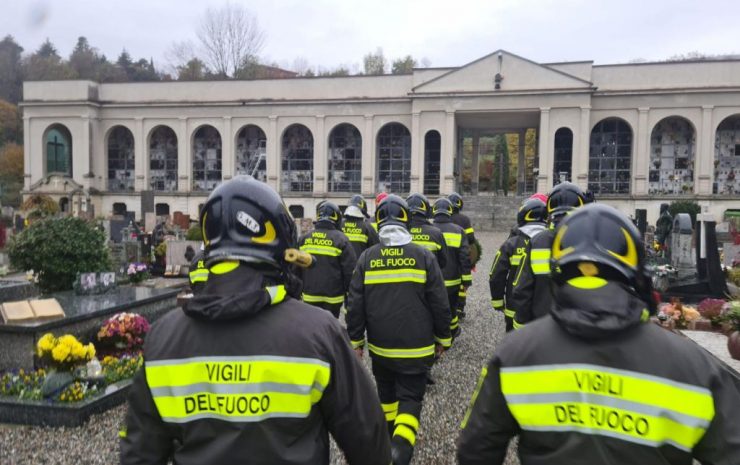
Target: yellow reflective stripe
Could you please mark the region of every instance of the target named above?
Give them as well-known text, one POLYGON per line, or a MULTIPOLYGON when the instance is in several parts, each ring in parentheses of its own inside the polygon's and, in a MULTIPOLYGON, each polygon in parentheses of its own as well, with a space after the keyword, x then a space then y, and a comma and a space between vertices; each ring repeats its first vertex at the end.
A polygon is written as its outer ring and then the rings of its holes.
POLYGON ((468 408, 465 414, 461 424, 461 429, 464 429, 467 425, 468 421, 474 405, 487 375, 487 367, 484 366, 482 370, 470 401, 468 408))
POLYGON ((271 304, 274 305, 283 301, 287 295, 287 291, 284 285, 279 285, 275 286, 270 286, 266 288, 266 290, 270 296, 271 300, 271 304))
POLYGON ((532 249, 530 254, 532 271, 536 274, 550 274, 550 261, 551 253, 550 249, 532 249))
MULTIPOLYGON (((517 322, 515 318, 513 321, 513 329, 520 329, 524 327, 525 325, 525 324, 517 322)), ((515 315, 515 312, 514 313, 515 315)))
POLYGON ((550 266, 549 262, 545 263, 535 263, 533 260, 532 265, 532 270, 534 274, 540 275, 545 274, 549 274, 550 272, 550 266))
POLYGON ((545 249, 535 248, 537 249, 532 249, 530 255, 533 261, 536 260, 549 260, 551 255, 551 253, 550 249, 545 249))
POLYGON ((119 438, 126 438, 127 436, 127 429, 125 426, 123 429, 119 430, 118 434, 119 438))
POLYGON ((517 286, 518 283, 523 271, 524 271, 525 267, 526 266, 523 266, 524 262, 526 262, 527 256, 523 254, 522 258, 522 262, 518 268, 517 274, 512 286, 517 286))
POLYGON ((219 275, 228 273, 236 269, 239 265, 239 261, 232 260, 228 261, 219 262, 210 268, 210 273, 219 275))
POLYGON ((365 275, 364 284, 379 284, 390 283, 407 282, 426 283, 426 271, 412 268, 404 268, 402 269, 387 269, 366 271, 365 275))
POLYGON ((209 277, 209 271, 206 269, 197 269, 189 272, 189 279, 191 283, 202 282, 207 282, 209 277))
POLYGON ((462 281, 472 281, 472 274, 463 274, 461 277, 462 281))
POLYGON ((354 348, 354 349, 363 347, 365 343, 365 340, 363 339, 359 340, 351 340, 352 347, 354 348))
POLYGON ((437 251, 441 249, 441 247, 438 243, 430 241, 418 241, 414 240, 413 243, 423 247, 433 252, 437 251))
POLYGON ((466 291, 462 290, 461 289, 458 293, 458 297, 463 298, 467 297, 466 296, 466 291))
POLYGON ((315 255, 332 256, 336 257, 341 255, 342 251, 341 249, 335 247, 318 245, 302 245, 299 250, 315 255))
POLYGON ((521 262, 521 258, 522 259, 521 255, 512 255, 509 260, 510 265, 514 266, 518 266, 521 262))
POLYGON ((445 287, 458 287, 461 283, 462 282, 460 278, 456 279, 450 280, 446 280, 444 281, 445 287))
POLYGON ((474 233, 474 229, 471 227, 470 227, 466 229, 465 228, 464 232, 469 235, 474 233))
POLYGON ((451 331, 453 331, 459 327, 459 318, 456 314, 451 320, 450 327, 451 331))
POLYGON ((504 300, 502 299, 492 299, 491 301, 491 305, 495 308, 499 308, 504 306, 504 300))
POLYGON ((354 234, 346 233, 345 231, 345 234, 350 241, 355 242, 367 243, 368 241, 368 236, 363 234, 354 234))
POLYGON ((398 401, 393 403, 381 403, 381 406, 385 415, 386 421, 393 421, 396 419, 399 403, 398 401))
POLYGON ((302 301, 310 303, 321 303, 340 304, 344 302, 344 295, 336 296, 328 296, 310 295, 302 292, 302 301))
POLYGON ((447 348, 451 347, 452 343, 452 339, 450 338, 440 338, 435 336, 435 341, 444 347, 447 348))
POLYGON ((462 235, 458 233, 444 232, 443 234, 447 246, 455 248, 460 248, 462 240, 462 235))
POLYGON ((418 431, 419 425, 419 420, 411 414, 406 413, 402 413, 397 416, 395 421, 395 425, 404 425, 408 426, 414 430, 414 431, 418 431))
POLYGON ((567 281, 567 284, 580 289, 597 289, 607 285, 607 281, 605 279, 592 276, 582 276, 574 278, 567 281))
POLYGON ((399 436, 405 439, 414 447, 416 440, 416 436, 415 431, 403 424, 400 424, 395 427, 394 431, 393 436, 399 436))
MULTIPOLYGON (((512 318, 514 318, 516 313, 515 310, 508 309, 504 309, 504 312, 505 316, 512 318)), ((522 326, 524 325, 519 325, 522 326)))
POLYGON ((489 276, 492 276, 494 269, 495 269, 499 259, 501 256, 501 250, 498 250, 496 254, 493 261, 489 274, 489 276))
POLYGON ((559 393, 586 393, 609 397, 630 402, 644 404, 710 421, 714 415, 714 403, 711 393, 708 389, 659 377, 641 373, 587 364, 567 364, 554 366, 546 365, 523 367, 506 367, 501 369, 501 383, 503 395, 559 393))
POLYGON ((425 347, 404 349, 400 348, 382 348, 369 343, 368 342, 368 347, 371 352, 377 355, 389 358, 420 358, 434 355, 434 345, 430 345, 425 347))

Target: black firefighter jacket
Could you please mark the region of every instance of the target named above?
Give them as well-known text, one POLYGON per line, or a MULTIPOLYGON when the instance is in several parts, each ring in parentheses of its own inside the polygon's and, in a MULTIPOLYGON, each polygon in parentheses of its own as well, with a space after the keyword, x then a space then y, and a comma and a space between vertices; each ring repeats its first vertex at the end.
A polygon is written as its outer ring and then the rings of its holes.
POLYGON ((550 262, 551 248, 554 237, 554 229, 550 228, 541 231, 533 236, 520 265, 521 272, 516 284, 512 289, 512 306, 507 305, 515 314, 513 325, 515 329, 519 329, 529 322, 547 315, 551 310, 553 302, 550 286, 550 262))
POLYGON ((520 266, 526 255, 532 236, 542 231, 546 225, 540 223, 529 223, 515 230, 502 245, 495 255, 489 275, 489 284, 491 296, 491 304, 494 309, 504 312, 507 317, 514 318, 517 306, 513 294, 513 289, 518 283, 521 273, 520 266))
POLYGON ((136 376, 130 391, 126 433, 121 440, 121 464, 166 464, 170 456, 177 465, 256 463, 329 464, 329 432, 333 436, 351 464, 389 464, 390 447, 385 419, 375 389, 364 368, 355 356, 345 331, 329 313, 287 296, 285 287, 244 265, 224 274, 214 273, 214 266, 205 289, 183 309, 170 312, 154 324, 145 342, 144 367, 136 376))
POLYGON ((471 244, 475 243, 476 240, 473 227, 471 222, 468 216, 460 212, 457 212, 452 215, 451 220, 454 224, 456 224, 462 228, 468 239, 468 243, 471 244))
POLYGON ((377 232, 370 221, 364 218, 360 218, 349 216, 345 216, 343 220, 341 229, 348 238, 354 249, 356 256, 359 257, 363 251, 379 242, 377 232))
POLYGON ((451 344, 450 326, 451 312, 440 269, 433 254, 422 247, 411 243, 398 246, 375 245, 364 252, 358 261, 353 277, 349 294, 349 307, 346 318, 347 328, 353 348, 365 346, 366 332, 368 349, 375 363, 380 363, 397 372, 412 374, 425 372, 434 359, 435 342, 449 348, 451 344))
POLYGON ((339 305, 343 303, 351 280, 356 261, 354 249, 344 233, 328 222, 320 221, 315 224, 315 230, 304 235, 299 240, 300 250, 312 254, 315 263, 309 268, 296 270, 303 282, 303 293, 302 297, 305 302, 319 305, 324 304, 339 305))
POLYGON ((412 241, 416 244, 425 248, 434 254, 437 259, 440 269, 445 269, 448 253, 445 239, 440 229, 430 223, 428 219, 420 215, 412 214, 411 221, 409 227, 409 231, 412 237, 412 241))
POLYGON ((692 465, 692 456, 705 465, 728 465, 740 463, 740 379, 694 343, 645 321, 648 315, 644 303, 619 284, 611 282, 597 289, 565 285, 557 292, 556 305, 551 314, 506 337, 483 372, 471 400, 471 408, 464 418, 458 448, 458 458, 461 465, 503 464, 510 437, 519 435, 518 452, 522 465, 692 465))
POLYGON ((448 218, 444 216, 437 216, 434 220, 434 226, 441 230, 447 246, 447 254, 446 263, 442 270, 445 282, 445 286, 449 288, 449 292, 457 291, 460 284, 470 285, 472 280, 468 238, 463 229, 448 218))

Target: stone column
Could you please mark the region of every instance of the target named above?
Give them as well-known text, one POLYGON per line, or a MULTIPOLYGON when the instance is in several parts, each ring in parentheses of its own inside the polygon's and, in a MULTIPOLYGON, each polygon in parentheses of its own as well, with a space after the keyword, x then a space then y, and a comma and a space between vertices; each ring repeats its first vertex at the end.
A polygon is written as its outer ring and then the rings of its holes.
POLYGON ((715 153, 715 149, 714 145, 715 135, 712 131, 713 125, 713 111, 714 107, 710 105, 702 106, 701 127, 697 136, 697 149, 694 163, 695 169, 695 180, 694 193, 702 195, 710 195, 713 191, 713 165, 715 153))
POLYGON ((81 138, 76 144, 73 140, 73 179, 81 184, 85 189, 89 189, 90 185, 91 159, 91 147, 90 118, 85 114, 81 119, 81 138), (79 156, 74 156, 76 151, 79 156))
MULTIPOLYGON (((480 164, 479 159, 480 143, 480 139, 479 135, 476 131, 473 136, 472 145, 471 177, 471 186, 473 194, 478 194, 479 190, 479 177, 480 175, 479 170, 480 164)), ((463 169, 461 164, 460 171, 463 169)))
POLYGON ((136 117, 134 120, 134 144, 135 170, 135 177, 134 190, 137 192, 147 189, 148 185, 147 180, 147 175, 148 167, 146 163, 146 153, 143 140, 144 140, 143 122, 144 124, 143 117, 136 117))
POLYGON ((526 173, 526 156, 525 152, 526 144, 526 130, 521 130, 518 134, 518 162, 516 195, 522 195, 525 189, 526 173))
POLYGON ((269 124, 266 143, 266 159, 267 181, 270 186, 274 188, 277 192, 281 192, 281 189, 279 181, 280 174, 280 163, 279 148, 281 145, 279 138, 277 129, 278 117, 274 115, 269 115, 269 124))
POLYGON ((104 136, 101 132, 101 119, 97 117, 90 118, 90 129, 91 133, 90 138, 91 145, 90 152, 90 168, 88 188, 104 189, 104 186, 101 186, 98 180, 98 176, 102 180, 105 169, 106 159, 99 154, 105 154, 106 150, 104 136))
POLYGON ((192 164, 192 156, 190 144, 190 139, 188 131, 188 121, 186 117, 179 117, 179 127, 177 128, 178 148, 178 190, 182 192, 190 192, 192 188, 191 180, 192 164))
POLYGON ((650 148, 650 131, 648 123, 649 108, 641 106, 638 110, 638 125, 636 137, 636 153, 632 160, 633 165, 631 170, 634 181, 631 192, 635 195, 646 195, 648 191, 649 152, 650 148))
POLYGON ((316 115, 316 133, 314 136, 314 150, 313 154, 314 162, 314 172, 313 193, 314 197, 324 197, 326 193, 327 189, 326 183, 327 179, 327 157, 325 127, 325 115, 316 115))
POLYGON ((46 165, 45 154, 43 145, 44 141, 41 142, 37 155, 38 159, 36 163, 32 163, 31 155, 33 150, 32 143, 30 117, 23 115, 24 134, 24 190, 29 191, 32 181, 32 170, 36 172, 38 180, 45 173, 44 166, 46 165))
POLYGON ((539 143, 538 151, 539 155, 539 170, 537 178, 537 192, 548 192, 552 183, 551 178, 552 177, 553 159, 552 145, 550 142, 550 107, 540 108, 539 143))
POLYGON ((373 115, 367 114, 364 115, 365 121, 365 128, 362 141, 362 163, 361 167, 362 185, 362 196, 373 196, 375 191, 374 180, 375 167, 374 144, 375 139, 373 131, 373 115))
POLYGON ((580 187, 585 190, 588 188, 588 177, 590 149, 590 134, 591 130, 590 115, 591 106, 584 106, 580 108, 580 124, 578 132, 574 136, 573 159, 571 176, 573 181, 580 187))
POLYGON ((421 192, 422 190, 424 171, 423 161, 421 156, 423 144, 423 139, 420 133, 420 112, 417 112, 412 113, 411 136, 411 152, 410 193, 421 192))
POLYGON ((442 135, 442 150, 440 160, 440 194, 448 194, 454 191, 455 187, 454 167, 456 150, 455 151, 456 138, 455 115, 455 111, 446 111, 446 116, 445 129, 442 135))
POLYGON ((232 118, 226 115, 223 119, 222 144, 222 180, 230 180, 234 176, 235 170, 235 163, 234 140, 232 132, 232 118))

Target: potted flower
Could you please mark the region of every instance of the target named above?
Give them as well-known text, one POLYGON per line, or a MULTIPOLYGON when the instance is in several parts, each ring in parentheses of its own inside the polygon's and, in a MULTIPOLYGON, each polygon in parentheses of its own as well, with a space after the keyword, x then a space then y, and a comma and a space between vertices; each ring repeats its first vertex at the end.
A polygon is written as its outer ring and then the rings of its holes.
POLYGON ((150 277, 147 265, 144 263, 130 263, 127 268, 126 273, 130 283, 134 284, 139 283, 150 277))
POLYGON ((41 390, 43 397, 51 397, 56 395, 74 382, 75 378, 73 372, 84 365, 95 357, 96 351, 92 343, 84 345, 73 335, 68 334, 58 337, 48 332, 37 341, 36 354, 42 364, 50 368, 49 372, 45 378, 41 390))
POLYGON ((740 301, 732 301, 729 306, 729 311, 725 314, 723 319, 730 327, 731 332, 728 337, 728 350, 731 356, 736 360, 740 360, 740 301))
POLYGON ((118 313, 107 320, 100 329, 97 335, 100 347, 104 350, 111 353, 139 353, 144 343, 144 338, 150 327, 149 323, 143 316, 133 313, 118 313))
POLYGON ((726 301, 722 299, 707 298, 698 303, 697 309, 701 316, 711 322, 712 327, 716 328, 720 326, 722 322, 722 314, 726 301))

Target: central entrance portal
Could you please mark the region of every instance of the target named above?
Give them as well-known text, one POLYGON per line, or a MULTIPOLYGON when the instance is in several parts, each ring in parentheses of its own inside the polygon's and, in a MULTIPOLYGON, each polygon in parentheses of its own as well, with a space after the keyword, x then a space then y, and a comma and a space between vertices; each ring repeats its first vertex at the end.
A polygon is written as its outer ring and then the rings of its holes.
POLYGON ((500 113, 491 115, 463 115, 458 118, 458 154, 456 162, 456 173, 457 189, 467 194, 518 196, 535 192, 537 184, 538 164, 538 132, 536 126, 530 125, 537 120, 537 115, 528 113, 506 114, 500 113))

